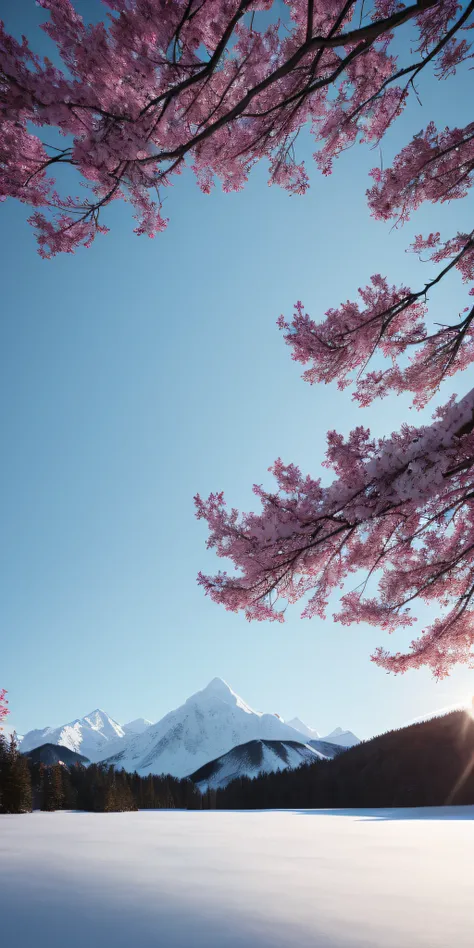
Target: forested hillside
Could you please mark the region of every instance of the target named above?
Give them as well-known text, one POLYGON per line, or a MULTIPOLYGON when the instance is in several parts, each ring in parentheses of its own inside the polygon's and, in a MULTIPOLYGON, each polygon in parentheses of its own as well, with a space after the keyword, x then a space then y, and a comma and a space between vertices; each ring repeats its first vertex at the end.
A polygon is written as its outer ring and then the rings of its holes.
POLYGON ((335 759, 301 767, 297 770, 263 775, 254 780, 240 778, 217 792, 217 808, 278 808, 285 807, 312 808, 422 806, 452 804, 474 804, 474 721, 469 713, 455 712, 448 715, 387 733, 354 747, 335 759))

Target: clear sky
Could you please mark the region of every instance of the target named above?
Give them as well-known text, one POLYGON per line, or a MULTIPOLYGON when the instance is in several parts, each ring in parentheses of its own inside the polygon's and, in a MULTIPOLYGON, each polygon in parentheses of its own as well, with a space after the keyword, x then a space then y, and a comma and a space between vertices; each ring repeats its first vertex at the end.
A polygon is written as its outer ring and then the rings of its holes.
MULTIPOLYGON (((20 731, 63 723, 100 706, 121 722, 143 715, 156 720, 218 674, 257 709, 299 716, 323 733, 340 724, 366 737, 474 693, 474 673, 463 668, 438 685, 427 672, 412 672, 401 678, 389 677, 368 660, 376 644, 405 647, 410 635, 391 641, 375 629, 299 619, 299 608, 289 609, 285 624, 251 624, 209 602, 196 585, 197 570, 212 571, 217 563, 205 549, 206 529, 193 516, 193 493, 224 489, 231 504, 247 510, 253 503, 252 482, 270 483, 267 468, 278 455, 317 475, 328 427, 346 432, 361 422, 382 436, 413 416, 406 398, 390 399, 363 412, 333 387, 305 386, 275 323, 281 312, 288 316, 299 298, 314 317, 350 297, 376 271, 419 288, 431 272, 405 251, 414 234, 439 229, 447 235, 472 225, 467 201, 440 208, 423 208, 401 232, 370 219, 365 199, 368 170, 381 159, 378 153, 359 146, 343 156, 330 179, 321 177, 312 162, 309 136, 298 145, 310 171, 311 193, 300 199, 267 184, 266 168, 258 167, 244 193, 202 195, 188 173, 167 194, 168 230, 154 240, 134 235, 130 209, 119 203, 106 214, 112 232, 87 250, 45 262, 38 257, 27 209, 9 201, 1 207, 2 312, 0 323, 1 524, 0 685, 9 688, 11 723, 20 731)), ((420 84, 422 107, 414 100, 383 146, 385 165, 411 134, 434 119, 441 124, 468 121, 468 72, 463 79, 420 84)), ((47 44, 36 28, 44 13, 30 0, 0 5, 8 28, 47 44)), ((457 278, 447 281, 432 298, 433 319, 452 318, 467 303, 457 278)), ((444 388, 440 401, 468 389, 466 374, 444 388)), ((91 20, 101 11, 97 0, 80 0, 77 7, 91 20)))

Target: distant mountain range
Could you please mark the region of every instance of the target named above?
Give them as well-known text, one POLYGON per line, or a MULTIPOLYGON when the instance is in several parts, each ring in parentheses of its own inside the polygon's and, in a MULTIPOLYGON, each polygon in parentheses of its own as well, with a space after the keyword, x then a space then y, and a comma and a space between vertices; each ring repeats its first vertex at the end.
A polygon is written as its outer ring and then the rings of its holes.
POLYGON ((21 743, 21 749, 23 753, 27 752, 46 743, 63 746, 74 752, 83 754, 90 760, 97 760, 106 755, 108 746, 112 741, 125 738, 125 729, 101 709, 97 709, 86 716, 55 728, 48 727, 30 731, 24 737, 21 743))
POLYGON ((125 734, 140 734, 144 732, 144 731, 154 723, 144 718, 138 718, 122 726, 125 734))
MULTIPOLYGON (((338 727, 320 740, 339 745, 346 748, 354 746, 360 743, 360 739, 351 731, 338 727)), ((287 723, 310 740, 316 740, 320 739, 320 735, 316 730, 308 726, 296 716, 287 723)))
POLYGON ((345 730, 339 727, 323 738, 323 740, 335 744, 342 746, 340 747, 349 748, 357 745, 360 743, 360 739, 350 730, 345 730))
MULTIPOLYGON (((108 767, 99 780, 95 768, 79 772, 74 765, 85 759, 66 748, 47 744, 28 753, 32 761, 48 765, 59 761, 69 768, 70 784, 79 795, 80 808, 101 810, 105 804, 104 792, 107 787, 114 793, 129 780, 135 805, 152 807, 172 805, 192 809, 279 809, 326 810, 352 808, 437 807, 452 804, 465 806, 474 804, 474 718, 469 711, 463 710, 391 731, 349 748, 318 739, 308 741, 269 739, 253 739, 232 748, 224 754, 200 767, 185 780, 155 777, 151 780, 123 775, 115 780, 108 767)), ((41 768, 31 767, 32 774, 36 776, 35 793, 38 800, 48 782, 41 780, 41 768)), ((377 818, 383 820, 388 817, 382 809, 377 818)))
POLYGON ((281 763, 287 752, 292 760, 307 755, 326 755, 310 744, 320 740, 343 747, 353 746, 359 739, 351 732, 338 728, 325 738, 320 739, 318 733, 298 719, 286 722, 277 715, 255 711, 220 678, 215 678, 202 690, 193 695, 182 705, 155 724, 141 717, 122 726, 101 709, 56 728, 48 727, 27 732, 21 743, 21 752, 27 752, 46 743, 62 746, 83 755, 93 762, 104 761, 130 771, 137 770, 141 775, 167 773, 177 777, 189 776, 204 765, 213 762, 233 749, 251 742, 277 742, 286 746, 276 751, 262 744, 262 764, 269 761, 273 753, 281 763), (286 747, 287 743, 305 746, 306 750, 290 754, 286 747))

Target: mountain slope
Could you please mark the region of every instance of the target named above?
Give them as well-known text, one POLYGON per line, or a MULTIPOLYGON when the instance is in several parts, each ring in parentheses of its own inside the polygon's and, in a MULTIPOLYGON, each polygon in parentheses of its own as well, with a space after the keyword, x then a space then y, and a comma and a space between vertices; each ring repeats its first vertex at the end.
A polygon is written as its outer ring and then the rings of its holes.
POLYGON ((360 743, 360 739, 351 731, 338 727, 329 734, 322 737, 316 730, 310 727, 297 717, 296 717, 287 722, 287 723, 305 736, 309 740, 321 740, 333 744, 337 744, 345 748, 351 747, 360 743))
POLYGON ((239 777, 253 778, 262 773, 270 773, 288 768, 293 769, 304 763, 313 763, 324 758, 320 752, 306 744, 295 741, 263 740, 253 740, 233 748, 229 752, 206 764, 190 775, 190 779, 197 785, 200 791, 204 792, 208 789, 216 789, 224 787, 233 780, 239 777))
POLYGON ((308 726, 302 721, 297 717, 296 717, 286 722, 286 723, 294 728, 299 732, 303 734, 310 739, 318 739, 320 736, 319 732, 312 728, 308 726))
POLYGON ((125 734, 140 734, 144 732, 149 727, 154 723, 144 718, 138 718, 121 726, 125 734))
POLYGON ((339 727, 338 727, 329 734, 320 739, 347 748, 355 746, 361 743, 360 739, 350 730, 345 730, 339 727))
POLYGON ((332 743, 322 739, 318 739, 316 740, 308 740, 307 744, 319 753, 326 759, 331 760, 337 757, 348 749, 345 746, 332 743))
POLYGON ((137 770, 140 774, 167 773, 177 777, 188 776, 203 765, 226 753, 238 745, 256 739, 305 742, 304 737, 273 714, 263 714, 252 709, 221 679, 215 677, 206 688, 190 697, 184 704, 139 735, 134 735, 115 745, 103 759, 127 770, 137 770))
POLYGON ((459 711, 383 734, 344 751, 336 759, 298 770, 265 774, 243 787, 236 781, 218 793, 217 806, 224 809, 297 808, 301 809, 420 807, 474 804, 474 721, 471 713, 459 711))
POLYGON ((21 744, 21 751, 25 753, 46 743, 63 746, 74 752, 83 754, 90 760, 96 760, 105 755, 107 744, 123 738, 125 733, 121 726, 101 709, 97 709, 84 717, 55 728, 49 727, 30 731, 25 735, 21 744))
POLYGON ((58 763, 62 763, 69 767, 77 763, 85 764, 89 763, 88 758, 71 750, 64 746, 46 743, 38 747, 34 748, 26 753, 22 752, 26 757, 34 763, 40 763, 47 766, 51 766, 58 763))

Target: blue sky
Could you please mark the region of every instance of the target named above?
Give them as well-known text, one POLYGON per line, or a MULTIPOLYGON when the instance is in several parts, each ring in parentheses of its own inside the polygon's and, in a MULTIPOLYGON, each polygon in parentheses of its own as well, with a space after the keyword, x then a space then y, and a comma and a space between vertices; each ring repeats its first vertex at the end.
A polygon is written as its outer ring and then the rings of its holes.
MULTIPOLYGON (((375 271, 417 287, 428 279, 430 270, 404 251, 415 233, 441 229, 447 236, 469 224, 469 202, 421 210, 401 232, 370 219, 364 195, 368 170, 379 161, 378 153, 359 147, 344 155, 328 180, 312 165, 309 135, 299 144, 311 177, 310 195, 297 199, 267 185, 266 167, 258 167, 244 193, 202 195, 188 173, 167 194, 168 230, 153 241, 135 236, 129 208, 116 204, 106 215, 112 232, 85 251, 44 262, 38 256, 26 209, 10 201, 1 207, 2 290, 0 404, 3 461, 0 476, 2 586, 0 684, 9 689, 11 723, 20 730, 61 723, 101 706, 121 722, 142 715, 155 720, 219 674, 254 707, 291 717, 296 714, 323 733, 341 724, 366 737, 458 700, 474 691, 473 673, 462 668, 438 686, 426 671, 395 678, 374 667, 368 656, 387 636, 373 629, 302 620, 292 607, 285 624, 252 624, 213 605, 196 586, 197 570, 213 571, 215 560, 205 549, 206 529, 194 519, 192 495, 223 488, 231 504, 247 510, 253 503, 252 482, 270 483, 267 468, 278 455, 316 475, 324 453, 327 428, 346 432, 361 422, 382 436, 412 417, 408 398, 391 399, 362 412, 334 387, 305 386, 274 323, 299 298, 314 317, 354 295, 375 271)), ((385 165, 407 138, 433 118, 441 124, 468 121, 467 75, 451 82, 420 84, 422 107, 414 100, 383 146, 385 165)), ((465 294, 455 277, 443 285, 432 299, 433 319, 452 318, 465 304, 465 294)), ((43 14, 31 0, 2 11, 8 27, 32 37, 43 14)), ((468 389, 467 375, 444 388, 440 401, 468 389)), ((83 15, 97 16, 97 0, 80 0, 83 15)), ((408 638, 401 635, 389 645, 404 647, 408 638)))

